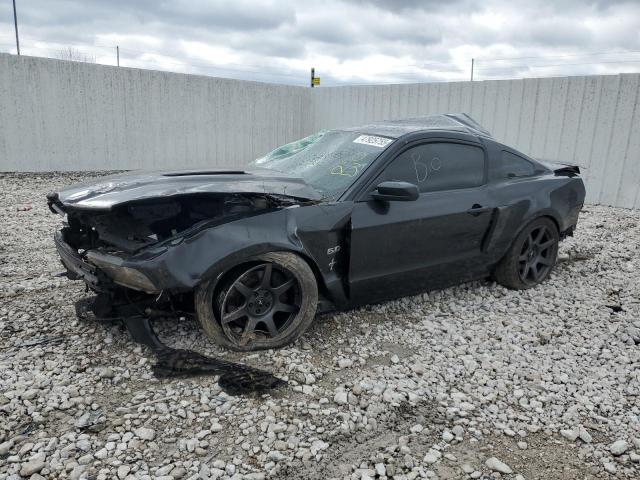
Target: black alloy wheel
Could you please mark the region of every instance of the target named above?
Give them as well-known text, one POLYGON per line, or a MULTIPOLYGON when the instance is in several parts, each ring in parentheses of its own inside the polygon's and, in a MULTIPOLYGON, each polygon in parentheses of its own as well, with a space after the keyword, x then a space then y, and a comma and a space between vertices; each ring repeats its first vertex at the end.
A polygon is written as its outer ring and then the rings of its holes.
POLYGON ((271 252, 248 260, 232 269, 218 282, 214 278, 205 282, 195 291, 195 305, 198 318, 206 334, 217 344, 237 351, 248 351, 282 347, 296 340, 310 325, 315 315, 318 299, 318 293, 315 275, 306 261, 296 254, 288 252, 271 252))
POLYGON ((525 283, 537 284, 547 276, 555 263, 555 255, 557 248, 557 240, 547 228, 547 226, 543 224, 532 230, 526 238, 521 250, 519 258, 519 271, 520 279, 525 283))
POLYGON ((258 335, 276 338, 287 328, 300 309, 300 288, 299 284, 293 275, 281 267, 272 263, 264 263, 251 268, 237 278, 226 291, 220 307, 220 322, 223 329, 229 338, 233 338, 239 345, 245 344, 251 339, 258 335))
POLYGON ((511 289, 525 289, 533 287, 547 279, 556 263, 559 243, 559 233, 556 224, 549 217, 542 217, 533 221, 523 228, 514 240, 508 251, 496 266, 494 274, 498 283, 511 289))

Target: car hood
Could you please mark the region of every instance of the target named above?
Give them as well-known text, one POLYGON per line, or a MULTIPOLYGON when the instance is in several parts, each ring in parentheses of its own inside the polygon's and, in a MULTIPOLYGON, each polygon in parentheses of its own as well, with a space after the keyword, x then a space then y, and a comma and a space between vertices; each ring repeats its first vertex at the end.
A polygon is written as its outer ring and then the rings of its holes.
POLYGON ((65 206, 74 208, 108 210, 116 206, 135 201, 154 198, 196 194, 219 193, 244 193, 278 195, 309 200, 321 200, 321 194, 310 186, 302 179, 271 170, 251 168, 244 170, 230 170, 226 169, 147 171, 138 171, 108 176, 77 184, 63 190, 48 195, 49 203, 61 203, 65 206))

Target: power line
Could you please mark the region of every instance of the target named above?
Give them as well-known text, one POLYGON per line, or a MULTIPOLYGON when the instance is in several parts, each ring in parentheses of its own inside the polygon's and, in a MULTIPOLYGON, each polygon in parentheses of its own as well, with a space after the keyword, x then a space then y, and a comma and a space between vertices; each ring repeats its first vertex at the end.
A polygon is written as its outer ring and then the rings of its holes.
POLYGON ((455 66, 457 65, 454 61, 451 61, 447 62, 435 62, 416 64, 408 64, 407 66, 422 68, 432 66, 436 67, 441 66, 455 66))
MULTIPOLYGON (((82 44, 66 45, 56 48, 31 44, 28 48, 38 51, 61 53, 61 48, 70 47, 81 49, 81 53, 87 54, 87 48, 92 55, 91 49, 104 49, 120 53, 128 52, 135 55, 128 55, 128 60, 146 68, 164 70, 163 64, 176 65, 186 68, 196 69, 193 73, 198 74, 200 69, 213 73, 222 72, 249 74, 268 82, 268 79, 287 79, 291 84, 306 85, 301 79, 305 76, 304 70, 294 70, 290 68, 277 66, 227 62, 223 64, 196 62, 173 55, 139 50, 126 47, 109 46, 97 44, 93 45, 82 44), (233 64, 243 68, 232 68, 233 64)), ((438 79, 428 78, 435 74, 462 74, 466 71, 454 62, 430 62, 400 66, 390 72, 376 72, 361 78, 379 77, 407 79, 415 78, 415 81, 400 81, 392 84, 406 84, 417 83, 421 81, 436 82, 466 81, 462 78, 448 79, 438 79)), ((485 67, 476 65, 475 70, 489 75, 493 72, 512 72, 519 69, 529 69, 555 67, 614 64, 633 64, 640 63, 640 59, 636 60, 623 60, 613 61, 606 59, 602 61, 573 63, 501 65, 485 67)), ((605 55, 636 54, 640 51, 612 51, 552 56, 536 56, 484 59, 481 63, 523 59, 563 58, 605 55)), ((333 86, 344 85, 351 83, 338 81, 333 86)), ((8 43, 0 43, 0 45, 14 46, 8 43)), ((34 43, 45 43, 34 40, 34 43)))
MULTIPOLYGON (((488 58, 476 57, 476 60, 484 62, 502 61, 526 59, 536 59, 559 58, 578 57, 604 55, 637 54, 640 53, 640 50, 636 51, 630 50, 619 50, 617 51, 595 52, 578 53, 557 55, 542 55, 514 57, 488 58)), ((406 64, 408 66, 421 68, 431 66, 437 67, 458 65, 452 61, 444 61, 442 62, 432 62, 416 64, 406 64)), ((66 44, 65 42, 64 47, 71 47, 84 48, 88 47, 93 48, 102 48, 111 50, 115 49, 115 45, 87 44, 66 44)), ((128 51, 143 54, 153 54, 154 52, 145 51, 124 47, 128 51)), ((10 37, 10 34, 0 34, 0 37, 10 37)), ((157 54, 173 58, 182 58, 163 54, 157 54)), ((268 66, 262 65, 253 65, 261 68, 265 68, 268 66)), ((237 65, 245 65, 243 64, 234 64, 237 65)))
MULTIPOLYGON (((200 63, 196 63, 189 61, 185 61, 178 57, 159 53, 145 52, 138 52, 147 55, 154 55, 165 58, 170 58, 178 60, 180 62, 163 61, 165 63, 188 66, 195 66, 207 68, 215 68, 223 70, 234 71, 245 73, 263 73, 265 68, 275 68, 271 67, 248 64, 235 64, 231 63, 227 64, 200 63), (239 69, 226 67, 226 65, 238 65, 251 67, 255 67, 257 69, 239 69)), ((121 51, 137 52, 136 51, 126 48, 120 48, 121 51)), ((294 74, 278 74, 278 76, 291 76, 294 74)))
POLYGON ((607 52, 594 52, 579 54, 571 54, 551 56, 534 56, 516 57, 494 58, 475 58, 483 62, 492 61, 518 60, 525 59, 535 59, 558 58, 578 57, 585 56, 607 55, 630 54, 640 53, 640 51, 611 51, 607 52))
MULTIPOLYGON (((119 50, 125 52, 137 53, 143 55, 154 55, 165 58, 172 58, 180 62, 171 62, 164 60, 164 63, 186 66, 195 66, 205 68, 216 68, 221 70, 242 72, 245 73, 265 73, 264 69, 273 69, 274 67, 265 65, 230 63, 221 64, 207 63, 197 63, 185 60, 181 57, 174 56, 161 53, 137 50, 126 47, 120 47, 119 50), (248 66, 255 69, 237 69, 226 67, 226 65, 248 66)), ((92 45, 82 44, 61 44, 60 48, 69 47, 84 49, 100 48, 115 51, 116 45, 111 46, 96 44, 92 45)), ((52 52, 59 52, 59 48, 41 46, 30 44, 28 48, 52 52)), ((269 74, 269 75, 286 77, 287 76, 298 76, 298 72, 287 74, 269 74)), ((142 59, 139 61, 148 62, 142 59)), ((3 44, 9 46, 11 44, 3 44)), ((37 40, 32 43, 37 43, 37 40)))
MULTIPOLYGON (((404 71, 392 70, 393 71, 379 73, 383 75, 398 76, 428 76, 434 73, 439 73, 443 72, 442 70, 424 71, 416 71, 412 72, 408 71, 404 71)), ((460 69, 456 69, 454 70, 445 70, 446 73, 453 73, 451 74, 460 73, 460 74, 465 73, 460 69)))
MULTIPOLYGON (((183 57, 176 56, 153 52, 143 51, 132 49, 126 47, 120 49, 123 50, 144 55, 158 55, 163 57, 176 59, 184 63, 183 57)), ((273 68, 272 66, 266 65, 239 63, 228 62, 222 65, 227 65, 246 66, 258 68, 258 69, 273 68)), ((194 65, 194 63, 186 62, 194 65)))
POLYGON ((509 71, 520 68, 542 68, 562 66, 573 66, 590 65, 615 64, 640 63, 640 59, 636 60, 612 61, 595 62, 577 63, 572 63, 537 65, 520 65, 500 67, 477 68, 477 70, 482 71, 509 71))
MULTIPOLYGON (((264 69, 274 69, 274 67, 266 65, 239 63, 228 62, 223 64, 204 63, 194 62, 190 60, 185 60, 181 57, 162 53, 152 52, 134 49, 127 47, 120 46, 119 50, 122 52, 127 52, 150 56, 156 56, 178 60, 178 62, 162 61, 166 63, 184 66, 193 66, 205 68, 215 68, 227 71, 235 71, 245 73, 264 73, 264 69), (248 68, 236 69, 228 67, 227 65, 234 65, 248 68)), ((450 67, 447 71, 456 73, 463 71, 454 62, 430 62, 429 63, 413 64, 408 64, 403 67, 413 67, 421 69, 428 67, 436 67, 440 69, 450 67)), ((91 45, 85 44, 61 44, 60 48, 69 47, 84 49, 99 48, 115 51, 116 45, 111 46, 96 44, 91 45)), ((30 48, 53 52, 59 52, 58 48, 30 45, 30 48)), ((274 76, 299 76, 298 72, 285 74, 271 74, 274 76)), ((407 71, 406 74, 420 74, 420 72, 407 71)), ((140 61, 147 62, 146 60, 140 59, 140 61)), ((402 72, 394 72, 399 74, 402 72)))
MULTIPOLYGON (((341 82, 337 81, 333 83, 328 83, 323 86, 327 87, 348 86, 362 86, 385 85, 410 85, 424 83, 426 82, 417 82, 405 81, 397 82, 392 80, 387 82, 381 83, 363 83, 363 80, 354 80, 352 81, 347 81, 341 82)), ((455 79, 449 78, 444 79, 430 79, 427 83, 450 83, 463 82, 468 83, 468 80, 463 79, 459 78, 455 79)))
MULTIPOLYGON (((179 60, 181 58, 153 52, 139 52, 145 55, 161 57, 161 61, 157 60, 153 61, 142 59, 134 59, 135 61, 147 64, 151 63, 158 68, 158 63, 162 63, 186 67, 195 67, 226 72, 249 73, 259 76, 266 77, 289 78, 297 78, 301 74, 293 73, 273 73, 265 71, 266 67, 255 66, 261 69, 254 69, 250 68, 246 69, 232 68, 223 66, 227 64, 199 63, 195 63, 187 61, 182 61, 176 62, 165 60, 163 58, 171 58, 179 60)), ((30 45, 29 49, 42 51, 52 53, 59 53, 60 49, 30 45)), ((85 51, 81 53, 86 53, 86 49, 92 47, 83 45, 70 45, 74 48, 81 48, 85 51)), ((130 52, 133 50, 126 48, 119 48, 120 52, 130 52)), ((116 46, 110 47, 96 46, 102 48, 108 48, 115 51, 116 46)), ((248 67, 255 67, 253 65, 247 64, 248 67)))

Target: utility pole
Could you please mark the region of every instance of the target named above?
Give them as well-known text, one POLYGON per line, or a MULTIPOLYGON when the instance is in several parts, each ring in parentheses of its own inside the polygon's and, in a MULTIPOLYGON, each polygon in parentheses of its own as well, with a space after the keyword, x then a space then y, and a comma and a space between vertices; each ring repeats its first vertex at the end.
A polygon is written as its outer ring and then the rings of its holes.
POLYGON ((472 58, 471 63, 471 76, 470 81, 473 82, 474 72, 474 58, 472 58))
POLYGON ((15 29, 16 43, 17 55, 20 55, 20 47, 19 42, 18 25, 17 20, 16 5, 15 0, 13 0, 13 4, 14 22, 15 29))
POLYGON ((117 64, 118 68, 120 66, 119 55, 119 46, 116 46, 117 60, 117 64))

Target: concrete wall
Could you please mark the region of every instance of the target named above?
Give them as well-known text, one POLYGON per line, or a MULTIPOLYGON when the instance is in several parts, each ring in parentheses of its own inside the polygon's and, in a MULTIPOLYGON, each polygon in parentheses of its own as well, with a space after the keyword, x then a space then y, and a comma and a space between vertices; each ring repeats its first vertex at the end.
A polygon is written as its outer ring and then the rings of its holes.
POLYGON ((323 128, 357 125, 375 120, 449 112, 468 112, 499 139, 534 157, 573 162, 583 165, 589 202, 640 208, 640 139, 639 74, 538 79, 398 85, 304 88, 53 60, 0 54, 0 171, 95 170, 200 166, 240 166, 278 146, 323 128))
POLYGON ((587 200, 592 203, 640 208, 640 124, 639 73, 609 76, 567 77, 556 78, 400 85, 338 87, 314 89, 312 100, 312 115, 314 119, 314 129, 363 124, 374 120, 398 118, 438 113, 467 112, 499 140, 533 157, 572 162, 584 166, 583 172, 587 186, 587 200))
POLYGON ((195 166, 242 165, 281 144, 305 136, 310 130, 308 89, 243 81, 72 62, 49 59, 0 54, 0 171, 97 170, 195 166))

